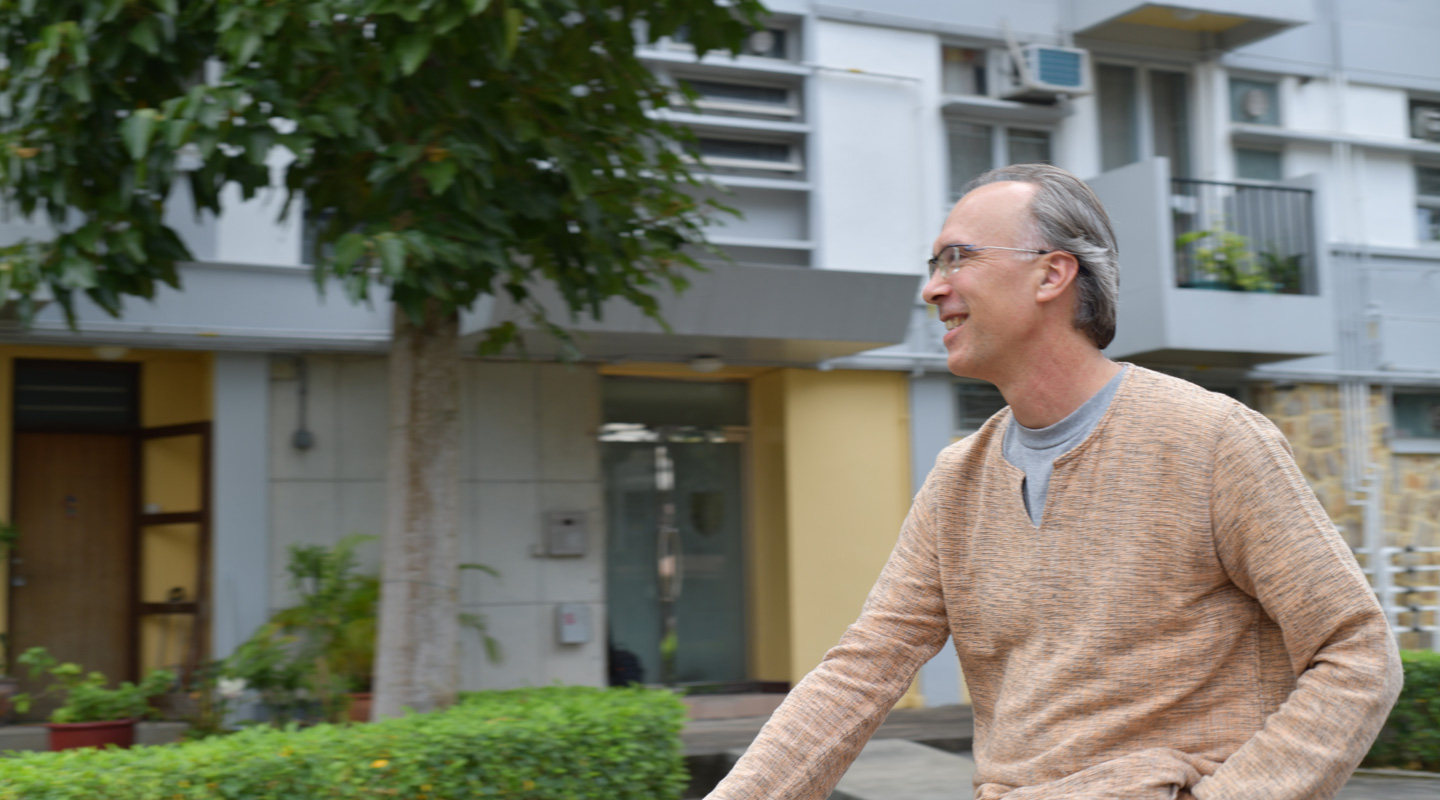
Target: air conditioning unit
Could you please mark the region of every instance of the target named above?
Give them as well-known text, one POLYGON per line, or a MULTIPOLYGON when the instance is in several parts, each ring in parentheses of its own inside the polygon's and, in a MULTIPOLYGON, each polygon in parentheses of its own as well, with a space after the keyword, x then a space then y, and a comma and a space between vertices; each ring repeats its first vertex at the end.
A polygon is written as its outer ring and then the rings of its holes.
POLYGON ((1032 44, 993 51, 998 67, 995 71, 995 95, 1004 99, 1038 101, 1052 101, 1060 95, 1074 96, 1088 94, 1093 91, 1090 83, 1089 54, 1085 49, 1032 44))
POLYGON ((1411 134, 1414 138, 1432 141, 1440 141, 1440 105, 1431 106, 1427 105, 1418 105, 1413 108, 1411 134))

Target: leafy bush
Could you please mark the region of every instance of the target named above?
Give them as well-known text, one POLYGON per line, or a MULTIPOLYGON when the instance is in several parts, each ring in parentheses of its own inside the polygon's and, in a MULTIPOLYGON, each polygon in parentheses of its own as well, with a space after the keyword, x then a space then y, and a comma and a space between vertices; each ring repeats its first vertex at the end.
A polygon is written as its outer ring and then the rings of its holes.
POLYGON ((1365 766, 1391 767, 1440 771, 1440 652, 1426 651, 1402 651, 1401 656, 1405 674, 1404 687, 1381 733, 1365 760, 1365 766))
MULTIPOLYGON (((175 680, 174 674, 163 670, 153 670, 137 685, 127 681, 114 688, 107 688, 107 679, 102 673, 93 671, 87 674, 79 664, 58 662, 44 647, 32 647, 18 658, 18 662, 29 667, 32 680, 48 673, 53 681, 39 696, 61 696, 63 703, 51 713, 51 721, 57 723, 74 723, 112 721, 143 718, 152 715, 149 699, 163 694, 175 680)), ((32 700, 28 692, 13 697, 15 708, 22 713, 29 710, 32 700)))
POLYGON ((518 800, 558 798, 679 798, 686 784, 679 731, 684 719, 683 705, 670 693, 648 689, 553 688, 467 694, 452 710, 351 727, 323 725, 302 729, 250 728, 234 735, 183 744, 107 751, 89 750, 26 754, 0 760, 0 800, 138 800, 162 797, 187 800, 290 799, 403 797, 421 800, 501 796, 518 800))

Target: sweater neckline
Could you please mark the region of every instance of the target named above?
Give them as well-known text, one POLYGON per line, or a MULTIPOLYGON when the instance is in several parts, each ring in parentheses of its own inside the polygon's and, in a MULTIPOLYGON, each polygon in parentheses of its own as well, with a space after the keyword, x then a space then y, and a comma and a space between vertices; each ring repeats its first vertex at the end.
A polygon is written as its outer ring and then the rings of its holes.
MULTIPOLYGON (((1046 506, 1050 507, 1050 499, 1054 497, 1057 489, 1064 490, 1064 483, 1055 483, 1055 476, 1058 471, 1100 439, 1118 409, 1128 403, 1135 381, 1144 368, 1129 362, 1118 362, 1125 368, 1119 385, 1105 412, 1086 436, 1072 448, 1052 461, 1052 480, 1046 506)), ((1003 453, 1004 433, 1013 420, 1013 413, 1007 405, 1002 412, 1003 418, 996 419, 996 431, 987 449, 987 466, 1008 475, 1010 479, 1006 488, 1006 503, 1013 501, 1018 513, 1033 532, 1045 528, 1049 515, 1043 516, 1039 527, 1034 524, 1024 506, 1023 489, 1024 472, 1005 458, 1003 453)))

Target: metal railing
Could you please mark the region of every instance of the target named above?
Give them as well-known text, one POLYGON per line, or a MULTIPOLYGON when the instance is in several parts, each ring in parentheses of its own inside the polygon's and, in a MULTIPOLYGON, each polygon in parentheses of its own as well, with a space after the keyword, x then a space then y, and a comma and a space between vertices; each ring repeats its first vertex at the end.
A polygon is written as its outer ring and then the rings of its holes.
POLYGON ((1175 235, 1176 280, 1178 287, 1294 294, 1317 294, 1313 193, 1310 189, 1173 178, 1171 201, 1175 235))
POLYGON ((1361 557, 1362 569, 1369 574, 1377 595, 1395 634, 1411 634, 1418 638, 1407 646, 1423 649, 1440 649, 1440 584, 1440 546, 1381 546, 1378 558, 1371 548, 1355 548, 1355 553, 1361 557))

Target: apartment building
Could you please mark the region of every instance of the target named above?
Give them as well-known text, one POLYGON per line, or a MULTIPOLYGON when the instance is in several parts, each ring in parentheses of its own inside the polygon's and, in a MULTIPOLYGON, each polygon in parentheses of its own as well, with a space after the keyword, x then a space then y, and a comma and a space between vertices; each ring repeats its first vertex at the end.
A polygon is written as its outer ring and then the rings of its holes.
MULTIPOLYGON (((778 0, 742 55, 695 58, 682 33, 643 49, 644 61, 692 102, 666 113, 694 129, 717 199, 744 212, 711 234, 726 255, 663 307, 671 333, 617 303, 597 322, 578 322, 584 360, 566 365, 538 341, 531 361, 466 359, 462 400, 465 558, 500 570, 463 578, 465 610, 484 614, 506 657, 491 665, 466 641, 465 688, 609 681, 611 661, 624 660, 646 680, 737 691, 785 686, 805 675, 854 618, 936 453, 1004 405, 995 388, 948 375, 937 322, 917 295, 933 235, 964 182, 993 165, 1048 160, 1087 178, 1109 206, 1122 246, 1122 310, 1110 356, 1179 375, 1252 404, 1280 424, 1319 497, 1368 570, 1405 645, 1428 646, 1440 619, 1440 93, 1440 65, 1425 54, 1440 8, 1393 0, 1220 0, 1156 3, 1133 0, 778 0)), ((94 643, 71 655, 113 672, 228 652, 285 599, 286 547, 382 531, 389 309, 349 305, 339 291, 315 295, 303 222, 275 223, 278 198, 238 199, 222 218, 195 222, 179 202, 172 220, 198 259, 183 268, 184 290, 129 304, 121 320, 86 308, 74 333, 48 308, 32 329, 0 328, 0 510, 21 526, 22 544, 1 597, 12 642, 62 644, 53 631, 94 643), (76 562, 77 537, 108 542, 105 558, 76 562)), ((966 699, 952 651, 927 664, 904 704, 948 704, 966 699)), ((462 322, 467 353, 487 326, 517 315, 503 299, 476 306, 462 322)), ((0 224, 4 237, 44 232, 14 218, 0 224)))

